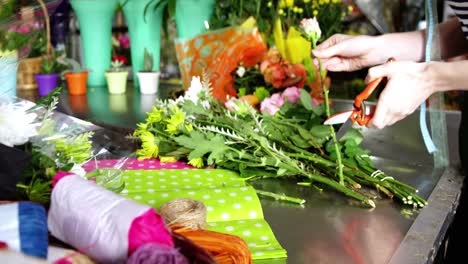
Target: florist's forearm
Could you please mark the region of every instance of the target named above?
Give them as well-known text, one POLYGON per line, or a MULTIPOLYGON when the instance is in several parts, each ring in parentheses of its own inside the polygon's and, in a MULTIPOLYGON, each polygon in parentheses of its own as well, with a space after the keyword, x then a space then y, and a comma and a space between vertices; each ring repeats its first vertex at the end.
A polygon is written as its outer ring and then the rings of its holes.
POLYGON ((387 34, 376 37, 377 44, 381 50, 385 53, 387 59, 391 57, 395 58, 398 61, 414 61, 418 62, 424 60, 424 56, 425 46, 424 48, 425 40, 424 31, 413 31, 415 32, 395 33, 387 34))
POLYGON ((432 62, 427 64, 426 73, 428 76, 432 76, 433 82, 432 87, 434 87, 434 92, 440 92, 456 90, 468 90, 468 74, 465 72, 468 67, 468 61, 464 61, 446 62, 432 62))
MULTIPOLYGON (((406 60, 420 62, 424 60, 425 46, 425 30, 411 32, 386 34, 381 36, 376 37, 377 45, 388 54, 388 57, 394 57, 398 61, 404 61, 406 60)), ((456 17, 443 23, 438 26, 440 41, 440 46, 441 58, 445 59, 460 55, 468 52, 468 40, 464 37, 459 20, 456 17)))
POLYGON ((440 40, 440 46, 441 58, 445 60, 449 58, 464 54, 464 53, 468 52, 468 42, 464 35, 462 30, 460 21, 456 18, 453 18, 443 23, 439 26, 440 40))

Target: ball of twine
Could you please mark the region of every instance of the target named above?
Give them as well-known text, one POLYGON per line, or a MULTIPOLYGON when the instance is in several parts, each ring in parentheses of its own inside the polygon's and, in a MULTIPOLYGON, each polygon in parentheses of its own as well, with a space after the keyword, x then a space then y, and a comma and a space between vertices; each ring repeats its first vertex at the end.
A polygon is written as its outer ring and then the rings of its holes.
POLYGON ((179 199, 172 200, 161 206, 160 213, 168 225, 176 225, 190 228, 195 230, 202 229, 206 229, 206 219, 207 209, 203 203, 199 201, 186 198, 177 198, 179 199))

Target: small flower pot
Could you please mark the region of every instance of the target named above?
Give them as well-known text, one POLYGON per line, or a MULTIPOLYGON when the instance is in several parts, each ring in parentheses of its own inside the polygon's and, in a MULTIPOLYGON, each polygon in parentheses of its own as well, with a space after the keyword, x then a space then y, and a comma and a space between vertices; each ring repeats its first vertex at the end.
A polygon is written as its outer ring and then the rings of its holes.
POLYGON ((143 94, 156 94, 158 90, 160 73, 158 72, 138 72, 138 77, 140 85, 140 92, 143 94))
POLYGON ((126 71, 120 71, 116 72, 106 72, 105 74, 107 81, 108 89, 110 94, 121 94, 126 92, 126 88, 127 82, 128 72, 126 71))
POLYGON ((58 78, 58 74, 57 73, 54 73, 50 74, 35 74, 34 76, 38 86, 38 95, 42 97, 47 95, 53 90, 57 87, 58 78))
POLYGON ((77 73, 67 73, 64 75, 66 79, 69 92, 70 95, 85 95, 87 90, 87 86, 88 72, 81 72, 77 73))

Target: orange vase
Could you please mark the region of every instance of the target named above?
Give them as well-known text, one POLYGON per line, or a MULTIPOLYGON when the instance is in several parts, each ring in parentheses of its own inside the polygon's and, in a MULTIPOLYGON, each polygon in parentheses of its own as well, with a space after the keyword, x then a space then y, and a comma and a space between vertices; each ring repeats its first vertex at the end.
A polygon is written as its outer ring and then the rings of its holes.
POLYGON ((88 72, 81 72, 77 73, 66 73, 65 76, 66 79, 69 92, 70 95, 85 95, 87 90, 87 84, 88 72))

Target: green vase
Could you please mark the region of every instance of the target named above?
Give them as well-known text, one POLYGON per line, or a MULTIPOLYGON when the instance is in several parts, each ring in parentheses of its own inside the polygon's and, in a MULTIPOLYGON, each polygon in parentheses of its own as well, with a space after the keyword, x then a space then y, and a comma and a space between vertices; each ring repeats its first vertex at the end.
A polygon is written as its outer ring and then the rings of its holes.
POLYGON ((182 40, 186 39, 190 39, 197 35, 206 31, 205 25, 205 21, 209 21, 212 14, 215 1, 213 0, 176 0, 176 6, 175 17, 178 36, 182 40))
POLYGON ((131 44, 130 47, 131 51, 134 86, 139 87, 139 81, 136 77, 138 72, 143 70, 144 62, 144 53, 145 47, 153 56, 153 71, 159 71, 160 65, 160 32, 162 21, 162 12, 164 7, 160 6, 157 10, 154 10, 154 6, 159 2, 154 0, 148 7, 145 15, 145 8, 151 0, 120 0, 122 5, 129 32, 131 44))
POLYGON ((17 93, 16 85, 17 83, 17 71, 18 65, 17 52, 4 56, 0 56, 0 98, 4 98, 7 97, 12 98, 16 97, 17 93))
POLYGON ((70 0, 71 5, 78 19, 81 37, 81 42, 85 67, 86 66, 90 70, 88 80, 88 84, 92 86, 105 86, 106 82, 104 72, 110 68, 111 56, 111 48, 112 26, 113 19, 118 2, 118 0, 70 0))

